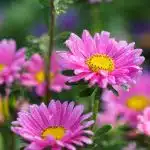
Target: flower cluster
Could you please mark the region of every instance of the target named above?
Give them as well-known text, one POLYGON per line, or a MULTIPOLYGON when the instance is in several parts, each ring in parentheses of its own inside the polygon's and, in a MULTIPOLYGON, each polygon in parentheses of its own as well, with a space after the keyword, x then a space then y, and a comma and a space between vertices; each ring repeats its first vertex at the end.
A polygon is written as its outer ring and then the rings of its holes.
MULTIPOLYGON (((83 20, 80 22, 78 11, 82 9, 73 6, 69 11, 69 5, 76 2, 76 6, 80 3, 80 5, 85 4, 84 8, 89 10, 80 12, 84 15, 90 16, 90 23, 95 22, 90 28, 92 32, 98 29, 100 22, 96 22, 99 18, 103 18, 106 22, 100 25, 100 27, 106 24, 109 30, 115 29, 114 33, 118 34, 118 28, 123 29, 120 33, 124 34, 124 26, 122 26, 125 20, 121 18, 123 13, 117 14, 114 9, 120 8, 128 12, 132 7, 125 6, 123 1, 119 1, 111 4, 107 7, 104 3, 111 3, 113 0, 87 0, 82 3, 74 0, 36 0, 33 9, 34 4, 32 0, 25 1, 14 5, 15 16, 8 10, 7 18, 13 22, 22 18, 21 12, 28 12, 34 16, 25 17, 27 21, 23 20, 19 26, 19 31, 24 29, 22 25, 30 27, 33 19, 37 18, 37 13, 42 13, 44 26, 47 27, 47 33, 40 37, 27 36, 28 45, 27 50, 31 50, 26 53, 26 48, 17 48, 15 40, 0 40, 0 128, 0 142, 4 141, 4 144, 0 143, 0 149, 11 150, 19 149, 30 150, 100 150, 112 149, 119 150, 141 150, 147 147, 150 149, 150 107, 150 74, 147 70, 142 76, 143 70, 142 65, 146 57, 142 56, 143 50, 136 47, 134 42, 130 43, 112 37, 110 33, 106 31, 92 34, 87 30, 83 30, 80 37, 73 32, 64 43, 68 50, 56 50, 59 42, 65 39, 69 32, 65 29, 73 30, 78 28, 79 24, 86 24, 83 20), (21 142, 14 134, 22 138, 23 144, 21 142), (67 101, 63 100, 67 97, 73 97, 67 101), (62 30, 66 32, 55 35, 62 30), (106 15, 104 9, 109 9, 106 15), (68 13, 61 15, 68 9, 68 13), (23 5, 25 9, 19 6, 23 5), (10 17, 16 17, 14 20, 10 17), (10 125, 10 131, 7 131, 10 125)), ((13 27, 17 26, 7 22, 1 30, 9 28, 8 23, 13 27)), ((140 2, 135 7, 140 8, 140 2)), ((20 33, 26 33, 25 29, 20 33)), ((89 19, 86 17, 87 21, 89 25, 89 19)), ((11 34, 16 30, 12 29, 11 34)))
MULTIPOLYGON (((22 48, 17 51, 16 50, 16 42, 13 40, 3 40, 1 41, 0 42, 0 58, 1 56, 0 63, 0 85, 5 84, 9 86, 16 80, 20 81, 22 84, 28 87, 36 87, 36 93, 41 96, 43 96, 44 95, 45 85, 44 64, 44 59, 38 54, 33 54, 33 56, 31 56, 30 60, 26 61, 25 56, 25 48, 22 48), (25 71, 22 70, 24 69, 25 71)), ((58 92, 62 91, 62 89, 69 89, 71 88, 64 83, 69 79, 65 76, 61 74, 61 68, 58 61, 57 54, 54 52, 52 55, 51 64, 50 69, 51 67, 50 73, 51 83, 49 86, 51 90, 58 92)))
MULTIPOLYGON (((150 86, 149 81, 149 74, 143 75, 134 87, 132 83, 136 83, 137 78, 142 72, 141 64, 143 63, 145 57, 141 56, 142 50, 134 48, 134 43, 129 44, 125 41, 118 41, 111 37, 109 32, 102 31, 101 33, 96 33, 93 38, 88 31, 84 30, 81 38, 72 33, 67 41, 65 42, 70 51, 61 51, 53 52, 51 57, 49 70, 48 70, 50 78, 49 89, 53 91, 60 92, 64 89, 70 89, 71 87, 65 84, 68 82, 77 82, 81 80, 89 81, 89 87, 94 86, 101 88, 105 88, 105 91, 102 97, 104 101, 104 112, 99 112, 97 119, 97 127, 101 126, 105 124, 110 124, 114 126, 121 124, 128 123, 135 127, 138 123, 139 118, 139 122, 138 129, 142 132, 144 132, 149 135, 148 125, 149 117, 149 109, 144 110, 144 116, 137 116, 140 114, 142 115, 143 110, 149 106, 150 102, 150 96, 148 90, 150 86), (119 93, 119 98, 114 95, 110 91, 106 90, 108 85, 116 87, 119 93), (67 77, 60 73, 64 70, 73 70, 74 76, 67 77), (129 92, 124 92, 120 86, 129 85, 133 86, 129 92)), ((21 109, 15 122, 12 122, 12 131, 25 139, 30 144, 24 149, 29 150, 43 150, 46 148, 50 148, 53 150, 60 150, 64 149, 73 150, 77 150, 76 146, 82 146, 85 144, 92 144, 91 136, 93 136, 93 131, 89 128, 94 124, 94 120, 89 120, 93 113, 83 114, 84 109, 83 105, 78 105, 76 106, 74 102, 63 102, 51 100, 48 106, 43 103, 39 106, 34 104, 32 105, 27 104, 27 108, 21 109)), ((2 41, 0 45, 0 57, 7 57, 7 62, 4 58, 0 62, 0 72, 1 70, 0 78, 2 82, 11 83, 15 78, 19 79, 20 83, 26 87, 35 89, 36 92, 40 97, 45 95, 46 82, 45 75, 45 62, 43 57, 36 53, 31 56, 27 61, 25 58, 24 49, 19 51, 14 54, 14 50, 16 49, 14 41, 2 41)), ((129 147, 136 147, 129 144, 129 147)))

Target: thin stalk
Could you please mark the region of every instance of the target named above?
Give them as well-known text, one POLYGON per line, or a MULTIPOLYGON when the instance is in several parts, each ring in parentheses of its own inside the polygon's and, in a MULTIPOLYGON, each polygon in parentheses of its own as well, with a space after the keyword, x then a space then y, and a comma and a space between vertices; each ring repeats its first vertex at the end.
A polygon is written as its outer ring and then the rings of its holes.
MULTIPOLYGON (((100 97, 100 92, 99 87, 96 87, 94 91, 91 96, 92 103, 92 107, 93 117, 92 117, 95 122, 96 122, 98 112, 99 112, 100 99, 99 95, 100 97)), ((94 130, 95 129, 95 125, 93 125, 92 129, 94 130)))
POLYGON ((95 99, 93 102, 93 106, 92 110, 93 114, 93 120, 96 121, 97 116, 99 108, 100 100, 99 99, 95 99))
POLYGON ((12 150, 16 150, 16 146, 15 135, 12 131, 11 133, 11 142, 10 149, 12 150))
POLYGON ((51 82, 50 79, 50 68, 51 70, 50 65, 50 61, 53 49, 54 43, 54 37, 55 21, 55 13, 54 0, 50 0, 50 16, 49 20, 50 18, 49 33, 49 44, 48 53, 46 55, 46 62, 45 71, 46 87, 46 96, 45 103, 47 103, 47 105, 50 99, 50 93, 49 86, 51 82))

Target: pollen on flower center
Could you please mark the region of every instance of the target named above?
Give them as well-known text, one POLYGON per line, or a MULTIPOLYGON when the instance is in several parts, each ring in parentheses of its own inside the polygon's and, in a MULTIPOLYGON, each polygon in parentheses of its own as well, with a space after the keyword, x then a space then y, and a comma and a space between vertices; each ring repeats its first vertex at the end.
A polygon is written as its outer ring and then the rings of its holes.
MULTIPOLYGON (((43 83, 45 80, 45 76, 44 71, 40 71, 35 74, 35 78, 38 83, 43 83)), ((50 72, 50 79, 53 79, 54 77, 54 73, 50 72)))
POLYGON ((43 131, 41 136, 43 137, 41 138, 46 138, 48 136, 52 136, 57 140, 59 140, 63 138, 65 134, 65 129, 62 127, 58 127, 60 126, 56 127, 58 126, 54 127, 50 127, 43 131))
POLYGON ((3 70, 5 67, 5 65, 1 64, 0 65, 0 71, 4 71, 3 70))
POLYGON ((135 96, 131 97, 130 99, 128 99, 126 104, 128 108, 132 109, 136 111, 143 111, 146 107, 150 105, 150 101, 147 97, 143 96, 135 96))
POLYGON ((113 59, 107 55, 103 54, 95 54, 93 55, 89 58, 86 60, 86 63, 90 69, 94 72, 97 72, 101 70, 108 70, 106 71, 111 72, 113 71, 115 66, 114 63, 113 59))

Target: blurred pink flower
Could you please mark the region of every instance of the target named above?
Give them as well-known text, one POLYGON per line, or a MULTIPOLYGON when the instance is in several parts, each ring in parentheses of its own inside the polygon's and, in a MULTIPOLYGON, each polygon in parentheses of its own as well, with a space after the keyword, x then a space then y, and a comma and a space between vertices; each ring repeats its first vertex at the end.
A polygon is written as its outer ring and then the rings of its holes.
POLYGON ((114 38, 110 38, 110 33, 104 31, 100 33, 96 33, 93 38, 87 30, 85 30, 82 35, 82 39, 76 35, 72 33, 70 37, 66 42, 66 45, 69 47, 70 51, 64 51, 58 52, 61 58, 61 64, 64 69, 69 70, 74 70, 75 75, 70 78, 69 82, 76 82, 82 79, 83 79, 90 82, 90 85, 93 85, 97 83, 101 88, 106 88, 108 84, 113 85, 131 84, 131 83, 135 82, 136 77, 140 74, 141 74, 142 70, 140 67, 144 60, 144 57, 140 56, 143 50, 139 49, 134 49, 134 43, 129 44, 125 41, 121 41, 117 42, 114 38))
POLYGON ((137 127, 140 132, 145 134, 149 136, 150 136, 150 107, 149 107, 145 109, 143 113, 143 114, 138 116, 138 123, 137 127))
POLYGON ((98 115, 96 124, 99 126, 104 126, 102 125, 110 124, 114 127, 120 124, 120 125, 124 123, 120 116, 121 114, 121 110, 118 104, 117 106, 117 103, 114 103, 110 101, 109 103, 105 102, 104 105, 104 111, 99 113, 99 115, 98 115))
POLYGON ((103 97, 104 101, 116 103, 118 108, 119 106, 122 112, 123 117, 125 122, 130 124, 131 126, 135 127, 137 124, 137 116, 142 113, 142 112, 145 108, 150 106, 150 91, 149 93, 150 85, 150 75, 148 74, 143 74, 145 75, 141 76, 137 82, 137 84, 132 87, 129 91, 125 91, 120 88, 118 88, 119 94, 119 96, 115 96, 111 91, 107 91, 107 90, 103 93, 103 97))
POLYGON ((39 106, 35 105, 31 105, 29 111, 30 112, 21 111, 18 115, 17 121, 12 122, 13 126, 11 127, 12 131, 19 135, 31 143, 26 149, 27 150, 41 150, 45 148, 50 147, 54 150, 61 150, 64 148, 66 148, 70 150, 76 150, 75 145, 79 146, 83 146, 85 142, 85 144, 92 144, 92 140, 90 139, 89 135, 93 135, 92 131, 87 129, 95 122, 92 120, 88 121, 84 121, 91 117, 92 113, 90 113, 83 115, 84 107, 83 105, 79 105, 75 106, 73 102, 67 103, 69 102, 60 103, 62 102, 58 101, 51 100, 51 101, 48 107, 43 103, 39 106))
POLYGON ((4 84, 10 85, 14 80, 19 78, 20 77, 20 73, 19 72, 22 68, 25 62, 25 48, 23 48, 19 49, 16 53, 16 42, 13 40, 7 40, 3 39, 5 40, 0 41, 0 84, 6 83, 4 84))
MULTIPOLYGON (((23 73, 21 80, 23 85, 30 87, 36 87, 36 93, 41 96, 43 96, 45 93, 45 83, 44 66, 44 59, 38 54, 33 54, 29 61, 27 61, 25 66, 26 72, 23 73)), ((61 68, 58 62, 57 55, 54 51, 51 58, 51 69, 50 74, 51 82, 50 89, 57 92, 61 92, 63 88, 64 89, 70 89, 70 86, 68 86, 64 83, 68 80, 68 77, 65 76, 60 73, 61 72, 61 68)))
POLYGON ((126 146, 128 147, 125 147, 121 150, 137 150, 136 143, 132 142, 133 143, 130 143, 126 146))

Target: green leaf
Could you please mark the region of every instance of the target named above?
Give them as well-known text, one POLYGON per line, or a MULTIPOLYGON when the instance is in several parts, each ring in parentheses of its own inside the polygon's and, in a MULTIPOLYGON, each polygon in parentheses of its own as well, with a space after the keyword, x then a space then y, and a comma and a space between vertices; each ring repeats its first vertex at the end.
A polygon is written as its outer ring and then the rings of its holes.
POLYGON ((107 88, 109 88, 107 89, 113 92, 115 94, 113 95, 119 96, 119 94, 117 90, 110 85, 109 84, 107 88))
POLYGON ((77 82, 66 82, 66 84, 70 86, 77 85, 87 85, 85 81, 83 80, 81 80, 77 82))
POLYGON ((87 97, 91 96, 92 92, 93 92, 93 88, 87 88, 83 90, 82 90, 79 95, 79 97, 87 97))
POLYGON ((72 70, 64 70, 63 72, 62 70, 62 74, 66 76, 74 76, 74 71, 72 70))
POLYGON ((130 127, 126 125, 120 125, 119 127, 118 125, 118 130, 125 131, 123 132, 127 132, 131 130, 131 127, 130 127))
POLYGON ((110 125, 104 125, 104 126, 96 130, 95 135, 95 137, 99 136, 98 137, 102 135, 107 133, 108 132, 112 129, 112 126, 110 125))

